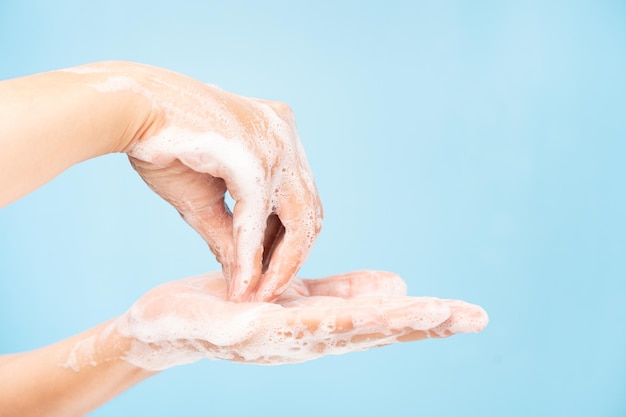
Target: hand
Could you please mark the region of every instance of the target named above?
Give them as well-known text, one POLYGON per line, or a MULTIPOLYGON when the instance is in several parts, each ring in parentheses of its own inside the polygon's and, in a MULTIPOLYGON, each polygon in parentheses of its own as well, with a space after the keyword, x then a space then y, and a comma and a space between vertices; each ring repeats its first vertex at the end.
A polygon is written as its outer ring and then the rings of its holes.
POLYGON ((290 287, 273 303, 256 302, 236 303, 226 301, 227 289, 221 274, 215 273, 168 283, 153 289, 136 302, 115 324, 118 333, 131 340, 130 348, 124 359, 130 363, 141 368, 155 371, 207 358, 270 365, 301 362, 332 354, 341 354, 395 343, 445 337, 460 333, 481 331, 487 324, 487 315, 480 307, 457 300, 444 300, 433 298, 406 296, 406 285, 399 276, 386 272, 359 271, 318 280, 294 279, 290 287))
POLYGON ((78 68, 82 72, 102 72, 108 77, 93 87, 103 92, 128 91, 144 95, 152 107, 150 120, 125 149, 134 168, 151 188, 176 208, 183 218, 204 238, 223 267, 223 272, 230 285, 228 298, 237 301, 255 300, 260 301, 272 300, 288 287, 289 283, 305 260, 321 228, 322 209, 314 181, 298 136, 292 111, 285 104, 238 96, 178 74, 157 68, 135 64, 101 63, 78 68), (233 215, 223 201, 227 190, 236 202, 233 215))

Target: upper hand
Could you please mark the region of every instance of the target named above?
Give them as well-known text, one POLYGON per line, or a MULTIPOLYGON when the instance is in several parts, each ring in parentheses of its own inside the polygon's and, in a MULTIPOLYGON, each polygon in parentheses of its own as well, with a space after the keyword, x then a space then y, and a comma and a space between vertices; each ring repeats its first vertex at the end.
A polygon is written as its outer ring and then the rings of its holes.
POLYGON ((130 348, 125 358, 130 363, 145 369, 158 370, 207 358, 262 364, 277 364, 301 362, 332 354, 341 354, 401 342, 446 337, 459 333, 480 331, 487 325, 487 315, 480 307, 458 300, 444 300, 435 298, 406 296, 406 286, 399 276, 386 272, 360 271, 316 280, 294 279, 290 287, 273 303, 256 302, 236 303, 226 301, 226 284, 219 272, 168 283, 153 289, 136 302, 116 323, 117 333, 131 340, 130 348))
POLYGON ((285 104, 242 97, 177 74, 146 66, 144 82, 148 85, 146 94, 152 103, 155 118, 146 133, 125 149, 133 166, 151 188, 175 207, 182 216, 206 241, 223 267, 224 274, 229 283, 229 300, 273 300, 284 290, 305 260, 321 228, 322 208, 310 169, 301 146, 291 110, 285 104), (227 189, 236 202, 233 215, 225 204, 224 196, 227 189))

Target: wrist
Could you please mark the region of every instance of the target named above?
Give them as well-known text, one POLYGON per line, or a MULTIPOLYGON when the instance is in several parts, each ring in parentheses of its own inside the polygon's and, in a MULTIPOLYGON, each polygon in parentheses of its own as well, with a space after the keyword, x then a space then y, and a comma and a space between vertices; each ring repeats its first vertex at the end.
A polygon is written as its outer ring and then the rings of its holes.
POLYGON ((84 412, 91 410, 110 400, 132 386, 156 374, 156 372, 145 370, 130 363, 124 359, 131 346, 132 340, 122 336, 117 332, 116 320, 112 320, 66 341, 60 343, 68 347, 60 350, 66 353, 58 358, 65 361, 58 364, 66 369, 63 375, 66 382, 63 390, 57 394, 65 397, 62 402, 68 403, 84 412))
POLYGON ((132 346, 133 339, 119 334, 117 323, 118 318, 100 325, 82 334, 61 342, 65 347, 59 351, 59 366, 78 372, 88 372, 93 368, 106 369, 117 369, 121 370, 120 377, 124 374, 140 374, 145 373, 145 377, 155 374, 131 364, 125 359, 132 346))
POLYGON ((133 142, 160 129, 160 110, 153 107, 149 87, 149 72, 136 64, 114 62, 80 66, 69 69, 24 77, 0 82, 0 186, 0 208, 42 185, 73 165, 104 154, 124 151, 133 142))
POLYGON ((75 75, 96 94, 105 120, 111 128, 101 144, 95 151, 93 157, 111 153, 125 153, 133 143, 156 133, 162 127, 164 118, 162 109, 155 107, 153 101, 154 91, 151 73, 158 69, 137 63, 118 61, 111 61, 85 65, 64 70, 75 75))

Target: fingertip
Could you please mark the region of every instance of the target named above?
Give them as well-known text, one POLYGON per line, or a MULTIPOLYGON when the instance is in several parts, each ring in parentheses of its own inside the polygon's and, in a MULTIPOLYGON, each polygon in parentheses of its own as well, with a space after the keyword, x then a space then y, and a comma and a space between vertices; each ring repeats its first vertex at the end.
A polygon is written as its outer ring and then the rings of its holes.
POLYGON ((261 283, 252 296, 254 301, 263 302, 269 302, 273 301, 286 291, 291 281, 291 273, 287 276, 275 274, 268 277, 266 272, 262 278, 262 282, 261 283))
POLYGON ((242 286, 236 284, 236 280, 230 283, 228 287, 228 293, 227 295, 228 301, 239 302, 245 302, 250 298, 250 294, 249 287, 242 286))
POLYGON ((288 228, 285 233, 273 250, 273 254, 265 271, 262 275, 260 283, 255 290, 254 299, 258 301, 272 301, 285 292, 309 253, 310 248, 302 246, 301 235, 290 232, 288 228))
POLYGON ((267 213, 258 209, 262 204, 257 201, 247 201, 239 200, 235 206, 233 218, 234 252, 233 262, 234 268, 229 289, 229 299, 233 301, 248 301, 253 291, 257 286, 262 275, 263 263, 264 241, 267 218, 267 213))
POLYGON ((482 331, 488 326, 489 322, 489 317, 487 312, 481 306, 474 305, 475 310, 474 313, 474 317, 472 321, 473 325, 473 332, 477 333, 482 331))
POLYGON ((488 315, 484 309, 477 305, 471 304, 461 300, 446 300, 451 312, 450 318, 436 328, 431 331, 433 337, 447 337, 455 334, 468 333, 478 333, 485 329, 489 321, 488 315))
POLYGON ((235 267, 228 283, 228 290, 227 295, 229 301, 238 302, 245 302, 250 300, 253 289, 258 279, 255 280, 253 273, 243 271, 239 268, 235 267))
POLYGON ((455 329, 459 333, 477 333, 485 329, 488 324, 489 320, 488 314, 482 307, 462 301, 456 303, 456 305, 452 305, 451 308, 454 320, 456 325, 455 329))

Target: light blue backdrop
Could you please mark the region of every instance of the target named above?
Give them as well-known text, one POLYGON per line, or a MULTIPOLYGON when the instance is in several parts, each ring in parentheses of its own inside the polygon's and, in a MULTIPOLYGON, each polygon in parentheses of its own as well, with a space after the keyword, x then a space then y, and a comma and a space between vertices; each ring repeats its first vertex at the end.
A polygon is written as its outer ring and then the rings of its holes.
MULTIPOLYGON (((110 1, 0 1, 0 78, 8 78, 100 60, 124 59, 167 67, 244 95, 284 101, 292 105, 326 210, 325 228, 301 276, 321 276, 360 268, 393 270, 406 277, 411 294, 467 299, 485 307, 492 321, 483 334, 397 346, 290 366, 269 368, 209 361, 170 370, 140 385, 95 412, 95 416, 148 415, 152 416, 249 415, 307 416, 356 415, 367 416, 626 416, 626 168, 626 4, 618 1, 508 2, 372 2, 110 1)), ((0 353, 33 349, 77 333, 124 311, 136 298, 159 283, 219 268, 204 244, 167 204, 151 193, 120 154, 77 165, 41 189, 0 211, 0 353)))

